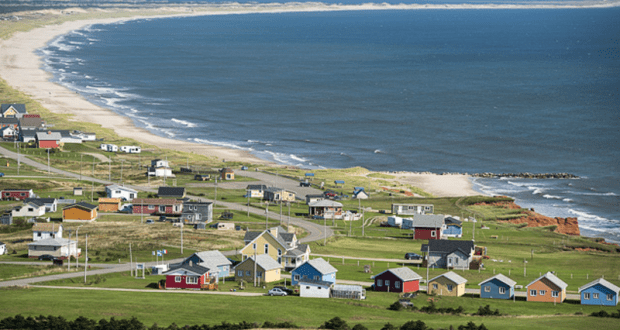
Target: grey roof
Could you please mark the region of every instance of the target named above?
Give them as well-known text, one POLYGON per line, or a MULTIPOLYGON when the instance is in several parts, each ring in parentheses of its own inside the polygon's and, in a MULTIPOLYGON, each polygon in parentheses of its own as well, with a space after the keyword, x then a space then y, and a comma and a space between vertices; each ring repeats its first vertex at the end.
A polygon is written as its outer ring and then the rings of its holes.
POLYGON ((246 190, 264 190, 268 187, 265 185, 248 185, 246 188, 246 190))
POLYGON ((295 257, 300 256, 306 253, 304 252, 306 251, 296 248, 295 249, 289 250, 286 252, 285 256, 291 257, 295 257))
POLYGON ((183 197, 185 194, 185 187, 159 187, 158 190, 158 196, 161 197, 183 197))
MULTIPOLYGON (((263 254, 261 255, 257 255, 256 258, 257 262, 257 266, 261 267, 262 269, 266 271, 276 269, 281 269, 282 265, 280 264, 267 254, 263 254)), ((250 257, 243 262, 250 260, 254 261, 254 256, 250 257)))
POLYGON ((63 208, 63 210, 66 209, 73 207, 77 207, 86 208, 92 210, 98 207, 98 206, 87 203, 82 201, 74 204, 69 205, 63 208))
POLYGON ((431 252, 439 252, 448 254, 457 250, 461 250, 465 255, 470 256, 472 249, 473 251, 475 246, 473 240, 464 241, 454 240, 429 240, 428 244, 422 244, 421 252, 428 252, 429 246, 431 252))
POLYGON ((261 235, 264 232, 252 232, 248 231, 245 233, 244 240, 245 241, 252 241, 261 235))
POLYGON ((191 273, 199 275, 203 275, 207 273, 211 269, 198 265, 194 265, 196 264, 189 266, 191 265, 183 263, 181 264, 175 264, 176 267, 172 268, 162 274, 164 275, 168 275, 172 273, 177 272, 180 270, 184 270, 191 273))
POLYGON ((618 295, 620 291, 620 287, 617 286, 609 282, 603 278, 599 278, 599 279, 593 281, 580 287, 578 291, 580 293, 582 292, 581 291, 593 286, 599 284, 613 291, 618 295))
POLYGON ((358 285, 348 285, 338 284, 334 284, 332 288, 333 291, 347 291, 358 292, 362 292, 363 290, 362 286, 358 285))
POLYGON ((217 269, 218 266, 228 265, 232 265, 232 262, 218 250, 214 250, 208 251, 197 252, 193 254, 197 256, 203 261, 199 265, 205 266, 210 269, 217 269))
POLYGON ((308 206, 313 207, 341 207, 344 205, 341 203, 329 200, 320 200, 318 201, 312 202, 308 204, 308 206))
POLYGON ((396 268, 388 269, 385 271, 375 276, 376 277, 386 272, 390 272, 405 282, 406 281, 419 280, 423 278, 408 267, 402 267, 400 268, 396 268))
POLYGON ((1 112, 3 113, 7 110, 12 106, 16 111, 23 114, 27 113, 26 110, 25 104, 1 104, 1 112))
POLYGON ((290 233, 284 232, 286 233, 280 233, 278 230, 278 235, 281 236, 282 240, 283 240, 288 243, 291 242, 292 242, 296 235, 294 233, 290 233))
POLYGON ((430 282, 438 278, 443 277, 447 278, 448 279, 458 285, 459 284, 466 283, 467 281, 466 279, 457 274, 452 271, 445 273, 435 277, 428 281, 430 282))
POLYGON ((36 139, 39 140, 60 140, 62 137, 60 133, 56 132, 36 132, 36 139))
POLYGON ((45 239, 33 242, 34 243, 29 243, 28 246, 64 246, 69 244, 70 243, 74 243, 75 241, 64 238, 47 238, 49 239, 45 239))
POLYGON ((444 216, 440 214, 439 215, 419 214, 415 214, 413 217, 413 227, 429 227, 438 228, 444 226, 444 216))
MULTIPOLYGON (((334 273, 339 271, 322 258, 316 258, 318 259, 313 259, 306 262, 314 268, 320 273, 324 275, 334 273)), ((303 264, 300 266, 299 267, 303 266, 303 264)))
POLYGON ((315 284, 328 287, 332 285, 334 283, 326 281, 309 279, 306 276, 298 281, 299 284, 315 284))
POLYGON ((534 283, 542 279, 542 278, 546 278, 553 283, 559 287, 563 290, 568 286, 567 284, 552 273, 550 272, 546 272, 548 273, 544 274, 538 278, 527 285, 526 288, 533 284, 534 283))
POLYGON ((450 216, 446 216, 444 220, 445 224, 449 224, 462 225, 462 221, 450 216))
POLYGON ((498 274, 479 283, 479 286, 481 286, 485 283, 493 280, 496 279, 506 284, 511 287, 515 286, 517 282, 513 280, 502 274, 498 274))
POLYGON ((7 245, 5 243, 1 242, 0 241, 0 245, 7 245))
POLYGON ((0 123, 9 124, 18 124, 19 122, 20 121, 16 118, 10 117, 0 117, 0 123))
POLYGON ((27 198, 23 201, 26 202, 35 201, 40 202, 46 204, 52 204, 56 202, 57 201, 56 198, 27 198))
POLYGON ((39 117, 25 117, 20 119, 20 126, 23 127, 40 127, 42 124, 42 119, 39 117))
POLYGON ((104 187, 107 189, 105 190, 123 190, 125 191, 137 193, 137 191, 131 188, 114 184, 104 187))

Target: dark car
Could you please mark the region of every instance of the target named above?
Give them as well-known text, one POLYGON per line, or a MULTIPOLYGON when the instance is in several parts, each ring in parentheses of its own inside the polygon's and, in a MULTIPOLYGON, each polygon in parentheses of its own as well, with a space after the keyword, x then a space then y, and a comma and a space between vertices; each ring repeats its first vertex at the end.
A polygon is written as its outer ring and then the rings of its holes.
POLYGON ((423 257, 415 253, 406 253, 405 255, 405 259, 408 260, 421 260, 422 258, 423 257))
POLYGON ((274 289, 279 289, 285 292, 289 295, 293 294, 293 290, 285 287, 283 286, 274 286, 274 289))
POLYGON ((47 254, 45 254, 40 256, 39 255, 38 260, 54 260, 55 258, 54 256, 47 254))

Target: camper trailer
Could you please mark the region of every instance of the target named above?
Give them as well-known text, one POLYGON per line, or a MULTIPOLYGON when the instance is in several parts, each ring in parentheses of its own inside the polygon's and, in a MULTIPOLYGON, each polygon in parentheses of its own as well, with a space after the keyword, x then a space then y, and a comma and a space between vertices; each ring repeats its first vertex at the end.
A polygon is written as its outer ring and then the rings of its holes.
POLYGON ((129 153, 141 153, 141 147, 137 146, 121 146, 120 149, 122 152, 129 153))

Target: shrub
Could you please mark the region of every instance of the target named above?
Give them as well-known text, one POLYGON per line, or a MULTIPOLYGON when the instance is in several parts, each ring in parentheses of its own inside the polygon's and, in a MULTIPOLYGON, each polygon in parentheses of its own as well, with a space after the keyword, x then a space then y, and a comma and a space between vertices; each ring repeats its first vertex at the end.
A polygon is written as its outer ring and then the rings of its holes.
POLYGON ((430 329, 423 321, 419 320, 417 321, 409 321, 404 324, 400 327, 400 330, 430 330, 430 329))
POLYGON ((497 316, 501 315, 501 314, 497 308, 495 311, 493 311, 491 310, 489 305, 487 305, 484 307, 480 306, 478 310, 474 315, 487 316, 497 316))
POLYGON ((364 326, 360 324, 356 324, 352 329, 353 330, 367 330, 369 329, 364 326))
POLYGON ((389 322, 385 324, 381 330, 396 330, 397 328, 389 322))
POLYGON ((318 328, 321 329, 342 330, 349 330, 349 328, 346 322, 339 317, 335 317, 327 321, 322 325, 318 328))
POLYGON ((388 307, 389 310, 398 311, 402 310, 403 308, 402 304, 398 301, 396 301, 388 307))
POLYGON ((477 326, 471 321, 466 325, 462 325, 458 327, 458 330, 488 330, 484 325, 484 324, 479 325, 481 326, 477 326))

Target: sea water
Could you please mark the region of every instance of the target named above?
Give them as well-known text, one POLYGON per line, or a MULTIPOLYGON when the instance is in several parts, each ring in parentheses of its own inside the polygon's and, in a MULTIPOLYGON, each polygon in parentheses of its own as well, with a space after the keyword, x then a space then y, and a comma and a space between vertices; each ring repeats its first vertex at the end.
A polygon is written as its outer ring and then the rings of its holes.
POLYGON ((136 124, 162 136, 250 151, 258 157, 306 168, 362 166, 374 170, 453 172, 567 172, 581 176, 576 180, 474 179, 475 188, 484 193, 514 196, 519 204, 549 216, 578 217, 582 234, 620 242, 620 150, 619 146, 620 66, 620 8, 588 9, 399 10, 227 15, 139 20, 107 25, 94 25, 55 39, 42 51, 45 69, 55 74, 53 79, 96 103, 133 119, 136 124))

